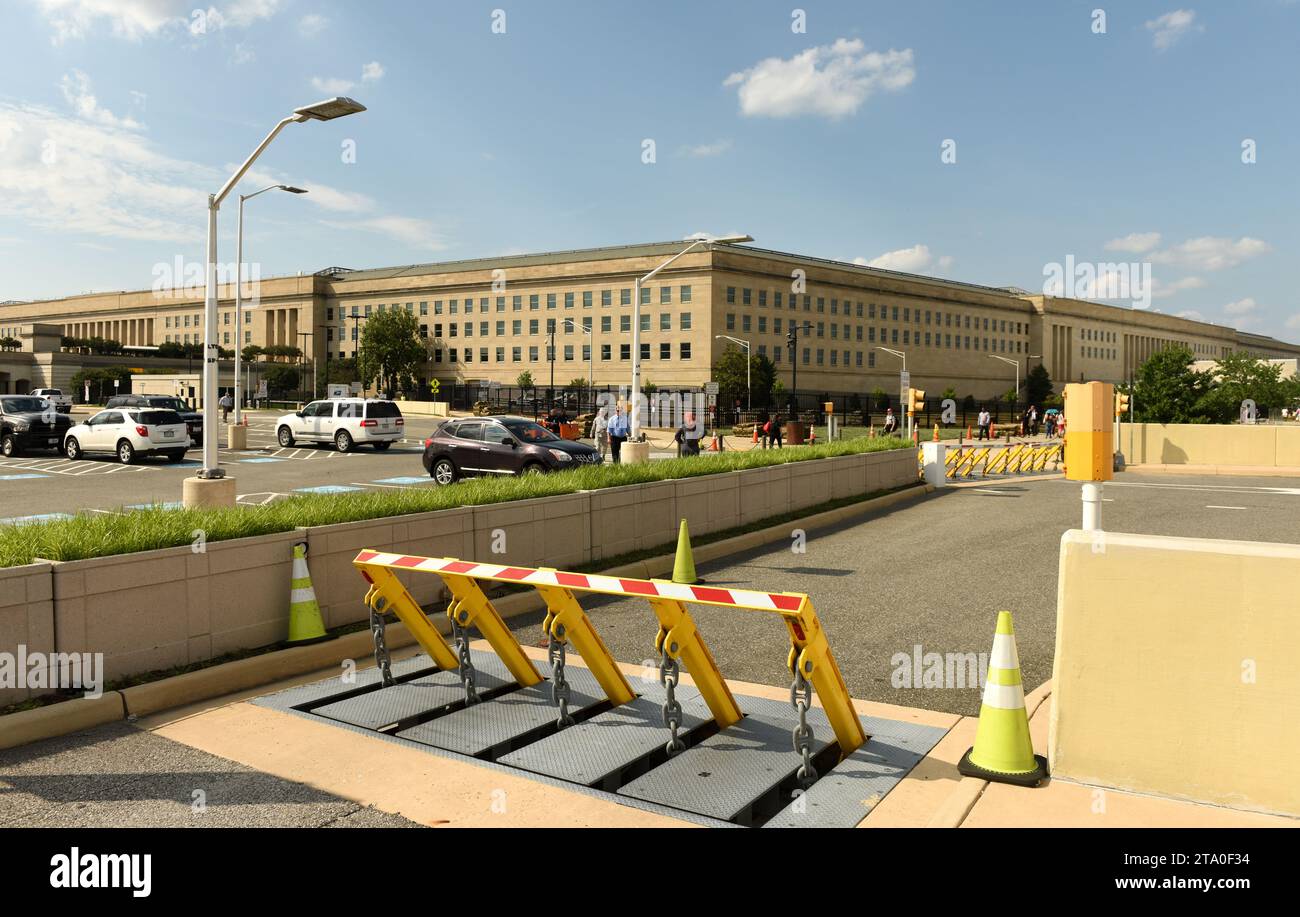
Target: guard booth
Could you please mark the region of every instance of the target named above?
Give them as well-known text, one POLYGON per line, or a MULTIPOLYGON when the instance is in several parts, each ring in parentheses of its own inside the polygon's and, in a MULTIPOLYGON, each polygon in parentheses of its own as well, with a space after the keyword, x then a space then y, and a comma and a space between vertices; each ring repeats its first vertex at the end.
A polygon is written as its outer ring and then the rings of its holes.
POLYGON ((603 795, 620 803, 709 825, 848 826, 855 824, 942 737, 944 729, 858 716, 810 598, 801 593, 774 593, 362 550, 353 563, 367 582, 377 666, 348 691, 336 682, 292 690, 258 702, 386 736, 440 753, 460 756, 603 795), (688 605, 707 616, 716 607, 776 616, 785 625, 785 666, 791 677, 788 701, 734 695, 720 672, 688 605), (614 660, 579 601, 579 595, 631 599, 647 612, 647 646, 656 662, 627 671, 614 660), (533 587, 544 602, 545 663, 532 659, 500 616, 484 589, 503 585, 533 587), (445 613, 450 642, 410 594, 400 578, 414 574, 439 576, 452 596, 445 613), (412 660, 393 663, 385 647, 386 615, 403 622, 424 653, 412 660), (470 647, 472 631, 486 641, 491 651, 470 647))

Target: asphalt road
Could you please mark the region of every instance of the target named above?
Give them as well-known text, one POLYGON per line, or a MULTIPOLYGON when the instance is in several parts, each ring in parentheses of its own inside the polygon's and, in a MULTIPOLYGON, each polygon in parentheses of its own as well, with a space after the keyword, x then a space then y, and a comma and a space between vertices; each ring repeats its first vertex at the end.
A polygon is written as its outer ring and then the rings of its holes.
MULTIPOLYGON (((929 653, 989 653, 998 610, 1012 611, 1026 691, 1050 678, 1054 648, 1059 540, 1063 531, 1081 524, 1080 485, 1057 478, 948 489, 852 526, 809 533, 805 554, 772 547, 697 568, 707 584, 810 593, 853 697, 965 714, 979 713, 979 688, 915 687, 895 657, 929 653)), ((1106 487, 1103 523, 1112 531, 1294 543, 1300 491, 1284 478, 1239 478, 1128 474, 1106 487)), ((774 685, 788 686, 786 630, 774 614, 694 605, 691 611, 725 677, 774 685)), ((657 623, 644 600, 580 599, 611 652, 620 661, 651 660, 657 623)), ((510 621, 521 642, 543 646, 539 617, 510 621)))
POLYGON ((0 827, 420 827, 409 820, 232 762, 123 723, 117 723, 0 752, 0 827))

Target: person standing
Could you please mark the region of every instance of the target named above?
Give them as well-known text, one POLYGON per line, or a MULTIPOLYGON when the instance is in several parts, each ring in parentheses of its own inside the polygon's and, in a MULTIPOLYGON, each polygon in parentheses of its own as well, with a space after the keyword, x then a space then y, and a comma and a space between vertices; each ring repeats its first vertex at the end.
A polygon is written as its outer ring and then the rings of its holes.
POLYGON ((1035 405, 1031 405, 1029 411, 1029 422, 1030 428, 1029 435, 1034 436, 1038 435, 1039 414, 1035 405))
POLYGON ((219 406, 222 412, 222 423, 227 424, 229 412, 233 408, 234 404, 231 394, 227 392, 220 397, 219 402, 219 406))
POLYGON ((761 448, 765 450, 769 448, 770 436, 770 417, 765 410, 759 412, 757 416, 756 421, 761 448))
POLYGON ((610 443, 608 431, 609 427, 609 420, 605 408, 601 407, 597 412, 593 420, 592 431, 594 440, 603 462, 608 451, 610 443))
POLYGON ((772 416, 770 420, 770 436, 773 448, 779 449, 783 448, 782 419, 780 413, 776 412, 772 416))
POLYGON ((699 444, 702 433, 702 427, 697 424, 693 414, 687 413, 682 424, 675 433, 674 439, 678 446, 679 457, 697 456, 701 453, 699 444))
POLYGON ((990 415, 987 409, 981 409, 977 417, 978 436, 977 440, 987 440, 989 437, 989 431, 991 420, 990 415))
POLYGON ((608 433, 611 453, 614 464, 621 463, 620 452, 623 444, 629 436, 629 427, 628 420, 621 405, 615 407, 615 414, 610 420, 608 426, 608 433))

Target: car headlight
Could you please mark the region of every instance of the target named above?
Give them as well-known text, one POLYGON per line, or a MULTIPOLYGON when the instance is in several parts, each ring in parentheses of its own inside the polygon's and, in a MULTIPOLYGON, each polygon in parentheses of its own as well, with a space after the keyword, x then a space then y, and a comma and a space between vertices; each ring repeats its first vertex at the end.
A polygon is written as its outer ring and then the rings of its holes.
POLYGON ((556 449, 549 449, 550 454, 557 460, 561 462, 567 462, 572 461, 572 456, 570 453, 556 449))
POLYGON ((28 421, 19 419, 15 419, 13 422, 13 431, 21 433, 30 431, 30 425, 28 421))

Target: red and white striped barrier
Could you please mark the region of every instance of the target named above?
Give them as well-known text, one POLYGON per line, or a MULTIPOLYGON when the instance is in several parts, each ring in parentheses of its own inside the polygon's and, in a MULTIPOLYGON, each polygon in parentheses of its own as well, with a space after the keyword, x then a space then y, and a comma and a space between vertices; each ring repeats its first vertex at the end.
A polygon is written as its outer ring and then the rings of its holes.
POLYGON ((445 574, 469 576, 473 578, 531 585, 554 586, 585 592, 669 599, 693 603, 773 611, 792 617, 796 616, 807 597, 802 594, 765 592, 681 584, 660 580, 646 580, 470 562, 449 558, 432 558, 362 550, 354 563, 445 574))

